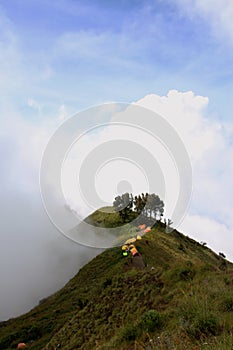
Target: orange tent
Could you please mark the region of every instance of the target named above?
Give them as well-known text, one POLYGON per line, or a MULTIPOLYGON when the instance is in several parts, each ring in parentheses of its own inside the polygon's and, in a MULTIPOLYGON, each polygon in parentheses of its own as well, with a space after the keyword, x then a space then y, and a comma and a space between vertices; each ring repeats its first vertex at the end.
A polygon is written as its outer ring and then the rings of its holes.
POLYGON ((130 251, 133 257, 134 256, 139 255, 139 254, 136 248, 132 243, 129 247, 130 251))
POLYGON ((151 227, 147 227, 144 231, 144 233, 147 233, 151 231, 151 227))
POLYGON ((133 257, 134 256, 139 255, 139 254, 136 248, 135 247, 131 249, 131 253, 133 257))
POLYGON ((144 230, 146 227, 146 225, 144 224, 142 224, 137 227, 141 230, 144 230))
POLYGON ((21 349, 26 347, 26 344, 24 343, 19 343, 17 347, 17 349, 21 349))

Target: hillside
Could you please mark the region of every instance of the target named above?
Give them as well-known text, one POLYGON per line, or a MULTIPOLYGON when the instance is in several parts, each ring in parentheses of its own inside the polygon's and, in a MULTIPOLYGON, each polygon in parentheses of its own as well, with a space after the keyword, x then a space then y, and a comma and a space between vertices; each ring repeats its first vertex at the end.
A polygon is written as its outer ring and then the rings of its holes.
MULTIPOLYGON (((233 343, 232 335, 233 329, 233 265, 207 248, 180 233, 175 230, 168 235, 165 231, 165 227, 161 224, 135 243, 146 265, 144 269, 138 268, 130 256, 122 258, 121 249, 117 247, 106 250, 82 268, 74 278, 61 290, 45 300, 41 304, 25 315, 8 321, 0 323, 0 349, 16 349, 18 342, 27 342, 27 348, 48 350, 58 348, 69 350, 75 349, 98 350, 116 349, 120 350, 141 349, 200 349, 217 350, 232 349, 233 343)), ((99 225, 103 224, 101 214, 97 212, 87 219, 99 225)), ((105 225, 112 221, 114 213, 104 215, 105 225)))

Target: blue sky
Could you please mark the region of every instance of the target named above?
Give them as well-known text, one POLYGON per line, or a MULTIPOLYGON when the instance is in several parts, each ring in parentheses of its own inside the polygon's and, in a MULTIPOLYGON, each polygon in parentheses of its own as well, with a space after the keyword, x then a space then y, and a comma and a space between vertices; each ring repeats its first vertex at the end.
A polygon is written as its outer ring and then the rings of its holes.
POLYGON ((49 4, 44 1, 18 1, 14 0, 1 2, 1 12, 5 22, 3 26, 2 41, 7 45, 7 40, 14 40, 13 46, 18 56, 18 64, 24 76, 19 88, 12 92, 16 102, 22 106, 30 94, 44 105, 44 112, 50 111, 61 103, 65 103, 75 110, 108 100, 131 102, 153 91, 162 94, 173 88, 183 91, 191 90, 198 94, 207 96, 211 99, 210 107, 222 118, 230 118, 228 106, 232 106, 232 45, 227 39, 215 34, 210 22, 196 11, 191 17, 187 15, 178 1, 131 1, 127 2, 103 1, 59 1, 49 4), (4 29, 10 33, 12 39, 8 39, 4 29))
MULTIPOLYGON (((233 98, 233 0, 167 0, 91 1, 59 0, 50 2, 43 0, 1 0, 0 5, 0 143, 1 179, 0 202, 1 227, 0 265, 7 268, 1 271, 2 287, 0 291, 0 320, 27 310, 41 299, 60 287, 76 272, 78 267, 98 252, 74 246, 52 226, 42 206, 38 182, 42 152, 55 129, 69 116, 85 108, 110 101, 131 103, 137 101, 141 105, 156 111, 167 118, 183 139, 192 160, 193 172, 193 198, 183 229, 196 239, 205 241, 216 251, 223 250, 232 262, 233 226, 232 212, 233 200, 232 186, 233 168, 233 125, 232 120, 233 98), (17 256, 17 260, 13 261, 12 256, 17 256), (23 254, 17 255, 19 249, 23 254)), ((89 146, 93 140, 87 140, 89 146)))

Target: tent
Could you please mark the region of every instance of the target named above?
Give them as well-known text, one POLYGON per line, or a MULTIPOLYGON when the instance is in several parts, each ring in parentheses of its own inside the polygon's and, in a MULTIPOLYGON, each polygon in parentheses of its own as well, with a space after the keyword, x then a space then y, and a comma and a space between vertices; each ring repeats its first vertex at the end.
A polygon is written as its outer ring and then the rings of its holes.
POLYGON ((137 237, 137 240, 141 240, 142 238, 139 234, 137 237))
POLYGON ((146 227, 146 225, 144 224, 142 224, 137 227, 141 230, 144 230, 146 227))
POLYGON ((129 247, 127 245, 123 245, 122 248, 122 255, 126 257, 127 255, 128 257, 129 251, 129 247))
POLYGON ((17 349, 21 349, 26 347, 26 344, 24 343, 19 343, 17 347, 17 349))
POLYGON ((138 253, 137 249, 136 249, 135 245, 131 244, 129 247, 129 249, 133 256, 137 253, 138 253))
POLYGON ((133 246, 130 248, 131 253, 133 257, 139 255, 139 254, 135 246, 131 245, 133 246))
POLYGON ((144 233, 147 233, 151 231, 151 227, 148 226, 144 231, 144 233))
POLYGON ((130 244, 135 242, 136 240, 136 238, 132 238, 128 239, 125 243, 126 244, 130 244))

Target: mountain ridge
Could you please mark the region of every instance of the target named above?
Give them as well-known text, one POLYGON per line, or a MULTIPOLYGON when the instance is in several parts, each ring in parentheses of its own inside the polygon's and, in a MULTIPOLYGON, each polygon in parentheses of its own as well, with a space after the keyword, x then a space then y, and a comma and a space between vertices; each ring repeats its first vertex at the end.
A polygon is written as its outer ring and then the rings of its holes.
MULTIPOLYGON (((45 299, 42 303, 26 314, 11 320, 0 323, 0 349, 16 349, 18 342, 25 342, 30 349, 53 350, 57 348, 68 350, 76 349, 95 350, 116 349, 120 350, 139 349, 230 349, 233 344, 232 336, 233 328, 233 298, 232 294, 233 278, 233 264, 201 244, 177 231, 166 233, 165 224, 159 223, 149 233, 145 234, 141 240, 134 242, 146 265, 144 269, 137 269, 132 262, 132 256, 123 257, 119 246, 107 249, 84 266, 60 291, 45 299)), ((97 211, 86 219, 95 223, 98 216, 98 225, 103 225, 101 213, 97 211)), ((112 221, 111 212, 104 215, 106 227, 106 220, 112 221)))

